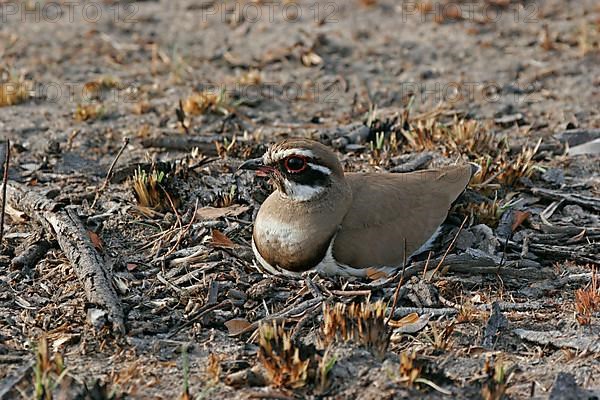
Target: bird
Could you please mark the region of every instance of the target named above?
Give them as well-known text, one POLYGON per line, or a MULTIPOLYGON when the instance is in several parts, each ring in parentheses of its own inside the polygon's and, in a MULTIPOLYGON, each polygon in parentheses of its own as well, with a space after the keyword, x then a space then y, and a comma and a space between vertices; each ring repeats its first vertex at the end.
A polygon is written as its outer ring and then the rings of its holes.
POLYGON ((333 150, 319 142, 303 138, 290 138, 271 145, 262 157, 248 160, 241 164, 237 170, 254 170, 257 176, 267 177, 275 189, 261 205, 255 218, 252 235, 252 249, 260 270, 276 275, 296 277, 307 271, 317 271, 320 275, 366 277, 388 275, 402 267, 412 257, 427 250, 440 231, 440 226, 445 219, 453 203, 465 189, 475 171, 470 163, 407 173, 345 173, 341 163, 333 150))

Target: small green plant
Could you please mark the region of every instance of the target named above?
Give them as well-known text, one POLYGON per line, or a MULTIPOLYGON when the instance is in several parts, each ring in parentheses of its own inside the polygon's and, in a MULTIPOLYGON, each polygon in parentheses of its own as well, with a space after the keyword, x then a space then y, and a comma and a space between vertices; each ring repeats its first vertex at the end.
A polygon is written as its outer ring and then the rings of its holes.
POLYGON ((36 400, 52 400, 54 391, 65 375, 67 371, 64 365, 63 357, 60 353, 50 354, 46 337, 42 336, 39 340, 36 347, 36 363, 34 371, 34 396, 36 400))
POLYGON ((488 358, 485 363, 483 371, 487 378, 483 384, 481 391, 481 394, 484 400, 500 400, 504 398, 508 385, 508 378, 510 370, 507 370, 502 362, 488 358))
POLYGON ((158 211, 170 210, 177 207, 179 203, 179 199, 174 194, 169 192, 167 182, 167 173, 152 167, 150 174, 139 167, 134 173, 134 175, 130 180, 137 202, 140 207, 158 211))
POLYGON ((334 356, 329 357, 329 350, 327 350, 320 360, 318 368, 318 390, 321 394, 326 390, 329 385, 328 377, 331 371, 337 362, 337 358, 334 356))

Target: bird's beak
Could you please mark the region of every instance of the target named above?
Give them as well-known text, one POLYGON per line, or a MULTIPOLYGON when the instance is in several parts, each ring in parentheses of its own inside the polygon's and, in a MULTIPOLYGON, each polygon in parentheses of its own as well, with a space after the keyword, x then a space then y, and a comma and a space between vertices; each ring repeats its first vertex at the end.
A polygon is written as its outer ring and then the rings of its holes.
POLYGON ((238 167, 238 170, 260 170, 266 167, 263 162, 261 158, 254 158, 256 159, 251 159, 246 161, 238 167))
POLYGON ((253 170, 257 171, 255 175, 263 177, 269 176, 270 173, 274 172, 274 168, 270 166, 264 164, 262 158, 256 158, 248 160, 239 166, 237 170, 253 170))

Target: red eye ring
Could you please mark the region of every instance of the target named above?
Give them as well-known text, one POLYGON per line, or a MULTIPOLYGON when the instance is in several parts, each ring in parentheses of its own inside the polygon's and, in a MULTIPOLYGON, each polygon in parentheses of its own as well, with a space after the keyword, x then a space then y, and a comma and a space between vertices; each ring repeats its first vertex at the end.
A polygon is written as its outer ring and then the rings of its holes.
POLYGON ((308 165, 307 158, 303 156, 296 155, 292 155, 284 158, 284 166, 288 173, 298 173, 302 172, 306 169, 308 165), (292 165, 298 162, 299 160, 302 164, 292 165))

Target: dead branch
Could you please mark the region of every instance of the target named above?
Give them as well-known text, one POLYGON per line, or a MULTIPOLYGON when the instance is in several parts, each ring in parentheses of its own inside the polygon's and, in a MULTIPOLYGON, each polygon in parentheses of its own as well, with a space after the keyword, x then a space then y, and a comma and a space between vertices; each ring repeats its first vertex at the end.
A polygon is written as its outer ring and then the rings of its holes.
MULTIPOLYGON (((442 265, 445 270, 452 272, 474 274, 492 274, 512 278, 545 279, 554 277, 554 273, 549 268, 540 268, 538 264, 529 260, 522 260, 508 261, 502 267, 494 258, 468 253, 448 255, 444 261, 442 256, 432 262, 439 262, 443 261, 442 265)), ((414 263, 406 268, 405 274, 407 279, 420 273, 425 269, 426 262, 424 261, 414 263)))
POLYGON ((79 280, 83 284, 87 300, 105 312, 114 329, 122 334, 126 332, 124 322, 124 313, 122 309, 120 300, 113 286, 110 272, 106 270, 102 258, 95 249, 82 222, 74 211, 69 209, 59 209, 58 205, 51 200, 20 184, 11 182, 8 186, 7 197, 9 203, 15 208, 22 210, 55 235, 60 247, 70 262, 79 280))
POLYGON ((553 200, 564 200, 569 203, 578 205, 584 208, 591 209, 596 211, 600 211, 600 199, 594 197, 582 195, 577 193, 571 193, 564 191, 560 191, 548 189, 540 188, 532 188, 531 191, 533 194, 538 195, 553 200))
POLYGON ((176 136, 161 136, 142 139, 142 144, 145 148, 154 147, 163 148, 171 150, 188 151, 196 147, 199 148, 202 153, 206 155, 214 156, 218 155, 216 147, 214 143, 223 140, 223 137, 219 136, 212 136, 208 137, 200 136, 187 136, 180 135, 176 136))

